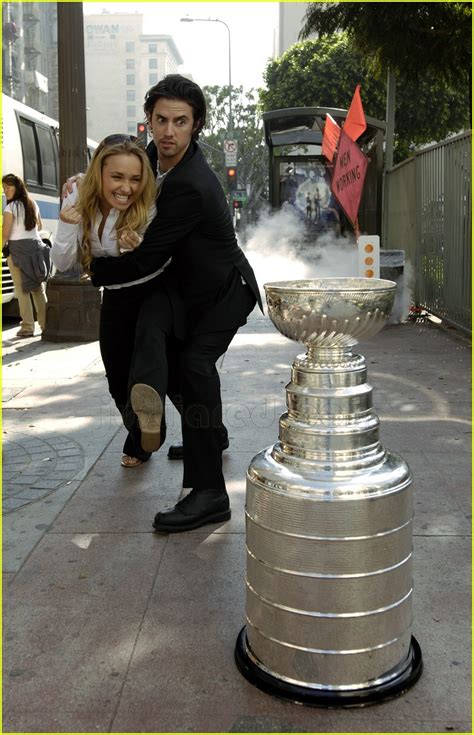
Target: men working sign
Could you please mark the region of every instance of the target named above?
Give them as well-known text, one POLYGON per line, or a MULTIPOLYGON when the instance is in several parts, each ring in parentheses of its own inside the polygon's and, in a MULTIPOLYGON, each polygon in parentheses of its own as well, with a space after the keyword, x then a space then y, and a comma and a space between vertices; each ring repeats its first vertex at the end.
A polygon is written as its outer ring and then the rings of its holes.
POLYGON ((348 218, 355 228, 366 173, 368 165, 368 159, 356 143, 345 132, 343 127, 341 132, 331 186, 331 190, 348 218))
POLYGON ((357 231, 357 215, 362 194, 364 181, 368 164, 368 160, 355 141, 360 137, 367 127, 365 116, 360 95, 360 85, 357 85, 342 130, 329 114, 326 117, 326 123, 323 137, 322 152, 331 163, 337 148, 337 155, 331 185, 332 192, 357 231))

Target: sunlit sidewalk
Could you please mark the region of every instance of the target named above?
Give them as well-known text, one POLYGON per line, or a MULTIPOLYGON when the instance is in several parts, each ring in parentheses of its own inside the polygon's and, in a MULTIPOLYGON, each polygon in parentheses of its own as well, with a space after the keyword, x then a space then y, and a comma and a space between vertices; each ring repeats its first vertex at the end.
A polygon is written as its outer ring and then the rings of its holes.
POLYGON ((230 522, 170 536, 154 534, 150 525, 157 509, 173 504, 181 494, 182 463, 166 460, 167 445, 180 437, 177 416, 169 410, 170 435, 166 446, 150 462, 130 471, 119 467, 124 432, 109 399, 97 344, 53 346, 38 339, 17 342, 4 332, 4 638, 4 732, 470 732, 470 498, 470 346, 465 338, 427 322, 388 326, 379 335, 357 346, 365 358, 384 445, 402 455, 413 471, 415 492, 413 632, 421 646, 425 669, 420 681, 403 696, 379 706, 348 710, 308 708, 278 700, 256 689, 241 676, 233 660, 236 638, 245 621, 245 471, 255 453, 276 441, 292 359, 303 349, 279 335, 268 320, 255 312, 220 363, 225 419, 230 435, 230 449, 224 453, 224 468, 233 507, 230 522))

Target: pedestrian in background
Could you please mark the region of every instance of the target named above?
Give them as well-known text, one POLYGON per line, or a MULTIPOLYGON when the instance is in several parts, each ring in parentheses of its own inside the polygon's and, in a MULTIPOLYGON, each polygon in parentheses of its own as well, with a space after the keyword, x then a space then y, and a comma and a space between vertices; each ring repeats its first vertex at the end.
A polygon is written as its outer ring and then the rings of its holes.
MULTIPOLYGON (((123 448, 122 467, 132 468, 149 459, 152 452, 158 450, 165 438, 163 408, 168 382, 166 355, 166 343, 174 328, 173 316, 176 312, 176 300, 162 284, 161 274, 169 263, 165 262, 142 278, 132 276, 120 285, 111 284, 104 289, 101 307, 99 341, 110 392, 129 432, 123 448), (145 340, 141 330, 145 300, 151 291, 154 297, 152 340, 145 340), (151 424, 148 416, 143 416, 143 391, 153 403, 154 413, 151 424)), ((155 216, 155 178, 145 153, 129 135, 113 134, 105 138, 96 149, 91 162, 79 186, 75 182, 63 202, 56 236, 52 248, 52 259, 59 271, 69 270, 80 259, 84 271, 88 274, 92 258, 111 263, 127 251, 139 246, 148 224, 155 216)))
POLYGON ((8 174, 2 177, 2 186, 7 202, 3 214, 2 247, 3 255, 7 257, 8 266, 12 277, 19 306, 21 321, 20 328, 16 336, 20 338, 33 337, 35 330, 35 321, 31 298, 32 298, 41 330, 45 329, 47 300, 45 292, 45 283, 50 273, 49 247, 42 242, 39 231, 42 227, 42 221, 37 203, 31 198, 22 179, 14 174, 8 174))

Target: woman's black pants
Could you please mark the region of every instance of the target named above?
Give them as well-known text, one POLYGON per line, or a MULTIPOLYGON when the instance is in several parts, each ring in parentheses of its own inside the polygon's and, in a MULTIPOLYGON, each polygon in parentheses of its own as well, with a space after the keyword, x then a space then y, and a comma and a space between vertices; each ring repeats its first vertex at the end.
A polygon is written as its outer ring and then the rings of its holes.
MULTIPOLYGON (((100 320, 100 350, 106 373, 110 393, 116 404, 128 433, 123 449, 124 454, 146 460, 151 456, 141 448, 140 433, 137 420, 130 404, 130 390, 135 383, 144 383, 151 386, 159 393, 164 405, 168 382, 167 343, 173 329, 173 319, 171 303, 166 292, 155 279, 142 284, 114 289, 104 288, 100 320)), ((163 418, 161 444, 165 439, 166 430, 163 418)))

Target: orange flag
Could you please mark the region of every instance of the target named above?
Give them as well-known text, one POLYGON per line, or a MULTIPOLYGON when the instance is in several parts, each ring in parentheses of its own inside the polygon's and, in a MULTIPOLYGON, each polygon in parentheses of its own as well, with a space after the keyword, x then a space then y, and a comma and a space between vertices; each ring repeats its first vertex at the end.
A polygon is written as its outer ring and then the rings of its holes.
POLYGON ((362 133, 366 130, 367 126, 364 112, 360 95, 360 86, 359 83, 356 87, 346 119, 343 127, 346 134, 354 141, 358 139, 362 133))
POLYGON ((332 161, 336 150, 340 135, 341 129, 340 127, 330 114, 326 114, 326 119, 322 143, 322 154, 330 161, 332 161))

